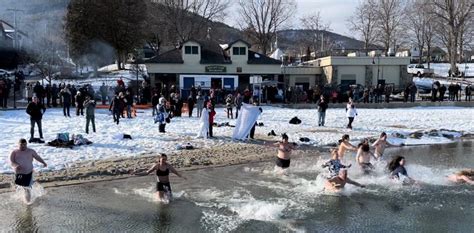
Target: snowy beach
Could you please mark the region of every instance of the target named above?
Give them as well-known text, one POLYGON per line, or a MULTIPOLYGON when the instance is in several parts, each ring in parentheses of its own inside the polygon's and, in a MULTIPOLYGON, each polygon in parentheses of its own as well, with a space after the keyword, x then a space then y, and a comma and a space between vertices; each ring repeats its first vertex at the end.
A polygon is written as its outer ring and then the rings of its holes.
MULTIPOLYGON (((94 143, 90 145, 73 147, 73 149, 51 147, 44 144, 28 144, 46 160, 48 167, 43 169, 39 164, 35 164, 36 171, 66 175, 65 170, 81 166, 86 169, 106 161, 116 161, 106 166, 117 168, 112 173, 128 173, 130 169, 145 168, 154 161, 153 155, 161 152, 171 154, 171 163, 175 162, 180 167, 235 164, 254 160, 269 159, 276 153, 276 149, 262 145, 264 141, 280 141, 279 135, 286 132, 291 140, 298 143, 308 149, 335 144, 343 134, 349 134, 354 144, 366 137, 375 138, 383 131, 389 134, 389 141, 396 144, 403 143, 407 145, 447 143, 462 135, 474 133, 473 115, 474 109, 455 107, 427 107, 384 109, 358 109, 359 113, 353 124, 354 130, 346 129, 347 120, 344 109, 328 109, 326 116, 326 127, 317 127, 317 109, 293 109, 264 106, 262 115, 258 119, 263 125, 256 128, 256 139, 245 142, 231 140, 233 126, 214 127, 215 139, 195 139, 199 127, 198 118, 180 117, 173 118, 166 128, 166 134, 158 134, 158 125, 154 124, 151 110, 139 110, 135 119, 121 119, 119 126, 114 124, 111 116, 107 110, 97 110, 96 115, 97 133, 85 134, 85 117, 73 116, 69 118, 64 117, 61 109, 47 109, 43 119, 43 131, 46 142, 54 140, 58 133, 81 134, 94 143), (189 143, 196 149, 187 151, 177 150, 177 146, 189 143), (122 171, 117 171, 120 165, 131 161, 135 165, 122 171), (302 120, 302 124, 292 125, 287 122, 295 116, 302 120), (417 131, 426 133, 420 138, 413 138, 408 135, 417 131), (273 129, 278 136, 266 136, 273 129), (131 135, 132 139, 123 139, 123 134, 131 135), (299 138, 308 138, 310 142, 300 142, 299 138), (431 131, 441 129, 445 131, 431 131)), ((23 110, 0 112, 0 127, 4 136, 0 142, 0 173, 8 174, 12 172, 8 158, 12 150, 16 148, 18 138, 29 138, 29 118, 23 110)), ((227 123, 235 126, 235 119, 227 119, 224 108, 216 108, 216 124, 227 123)), ((294 153, 312 153, 308 151, 294 153)))

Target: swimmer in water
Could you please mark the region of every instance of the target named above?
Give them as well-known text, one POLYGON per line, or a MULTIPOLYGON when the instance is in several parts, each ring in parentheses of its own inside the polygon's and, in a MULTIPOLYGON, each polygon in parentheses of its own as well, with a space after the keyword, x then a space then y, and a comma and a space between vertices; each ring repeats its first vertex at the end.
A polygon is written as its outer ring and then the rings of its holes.
POLYGON ((363 188, 367 187, 366 186, 354 181, 347 177, 347 170, 342 168, 337 176, 326 180, 325 185, 325 189, 329 191, 336 192, 337 192, 343 189, 346 183, 354 185, 363 188))
POLYGON ((404 166, 406 162, 404 157, 402 156, 395 156, 388 164, 388 169, 390 172, 390 176, 392 179, 401 180, 403 181, 403 184, 411 184, 416 183, 416 181, 410 177, 408 175, 406 170, 404 166), (403 178, 407 178, 408 179, 403 179, 403 178))
POLYGON ((295 150, 297 146, 296 143, 289 143, 288 140, 289 140, 288 136, 285 132, 283 135, 282 133, 282 141, 273 144, 274 146, 278 146, 278 152, 276 162, 276 166, 282 168, 280 169, 285 169, 289 168, 290 164, 290 158, 292 150, 295 150))
POLYGON ((351 164, 347 165, 347 166, 342 164, 339 158, 338 152, 337 149, 332 149, 331 151, 332 159, 322 165, 323 168, 328 167, 329 169, 330 174, 328 178, 332 178, 338 176, 339 172, 341 169, 342 168, 347 168, 351 167, 351 164))
POLYGON ((167 155, 163 153, 161 153, 159 158, 156 164, 152 166, 149 170, 144 173, 146 174, 140 174, 143 175, 147 175, 153 172, 154 171, 156 171, 157 180, 157 184, 156 189, 158 195, 159 201, 164 202, 166 202, 165 194, 169 197, 168 202, 172 197, 172 192, 170 183, 169 178, 169 173, 171 172, 184 179, 186 179, 186 177, 182 176, 178 171, 173 168, 173 166, 168 163, 167 162, 167 155))
POLYGON ((449 176, 448 177, 449 180, 455 183, 464 183, 474 185, 474 170, 472 169, 465 169, 449 176))
POLYGON ((403 143, 399 145, 394 145, 388 142, 387 139, 387 134, 384 132, 382 132, 380 136, 372 145, 375 149, 375 150, 374 154, 377 159, 383 158, 382 157, 387 146, 388 147, 400 147, 404 145, 403 143))
POLYGON ((358 163, 363 172, 366 174, 370 173, 375 167, 370 163, 371 156, 374 157, 375 160, 376 158, 372 152, 371 152, 368 144, 363 143, 359 148, 357 154, 356 160, 358 163))
POLYGON ((346 134, 341 137, 343 138, 339 140, 338 154, 340 159, 343 159, 344 155, 346 151, 346 150, 350 150, 357 151, 357 147, 356 147, 349 142, 349 135, 346 134))

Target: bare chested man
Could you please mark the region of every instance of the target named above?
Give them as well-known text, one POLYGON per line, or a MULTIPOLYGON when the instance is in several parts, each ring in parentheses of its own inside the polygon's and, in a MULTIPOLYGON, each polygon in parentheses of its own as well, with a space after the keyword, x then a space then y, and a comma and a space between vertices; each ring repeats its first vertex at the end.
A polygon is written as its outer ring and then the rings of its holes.
POLYGON ((34 159, 43 164, 44 168, 47 166, 46 162, 38 155, 36 151, 27 147, 27 143, 26 139, 19 139, 19 148, 11 152, 10 159, 11 165, 15 172, 15 184, 24 188, 25 192, 25 202, 29 204, 31 199, 31 189, 33 182, 33 159, 34 159))
POLYGON ((368 144, 362 144, 360 148, 358 150, 356 159, 360 167, 364 173, 369 173, 375 167, 370 163, 371 155, 375 160, 376 158, 372 152, 371 152, 368 144))
POLYGON ((282 141, 274 144, 276 146, 278 146, 278 152, 277 156, 276 165, 277 166, 283 169, 289 168, 290 164, 290 158, 292 150, 296 149, 296 145, 293 143, 289 143, 288 140, 288 135, 284 133, 283 135, 282 133, 282 141))
POLYGON ((354 181, 347 177, 347 170, 345 169, 341 169, 338 176, 326 180, 325 185, 325 189, 329 191, 336 192, 340 191, 344 188, 346 183, 347 183, 363 188, 366 186, 354 181))
POLYGON ((375 147, 375 151, 374 153, 376 158, 379 159, 383 156, 384 151, 386 147, 400 147, 404 145, 405 144, 395 145, 394 145, 388 142, 387 139, 387 134, 384 132, 382 132, 380 136, 380 137, 371 145, 375 147))
POLYGON ((357 151, 357 147, 356 147, 349 142, 349 135, 346 134, 341 137, 343 138, 339 140, 338 154, 340 159, 343 159, 344 155, 346 151, 346 150, 350 150, 357 151))

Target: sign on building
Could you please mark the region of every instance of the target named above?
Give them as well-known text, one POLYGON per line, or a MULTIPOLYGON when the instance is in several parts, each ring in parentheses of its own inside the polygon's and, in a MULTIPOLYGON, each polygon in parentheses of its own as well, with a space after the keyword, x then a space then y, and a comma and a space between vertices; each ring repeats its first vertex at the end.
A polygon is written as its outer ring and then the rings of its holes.
POLYGON ((224 66, 214 65, 210 65, 212 66, 206 66, 205 68, 205 72, 214 73, 226 73, 226 67, 224 66))

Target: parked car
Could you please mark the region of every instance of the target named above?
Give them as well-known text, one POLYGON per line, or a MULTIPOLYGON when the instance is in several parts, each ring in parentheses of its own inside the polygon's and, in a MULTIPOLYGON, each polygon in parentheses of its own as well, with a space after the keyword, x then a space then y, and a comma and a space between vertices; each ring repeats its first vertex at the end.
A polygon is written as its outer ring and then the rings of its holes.
POLYGON ((432 69, 425 68, 424 65, 418 64, 411 64, 407 66, 407 72, 412 75, 415 76, 415 75, 419 77, 428 76, 432 76, 430 75, 434 74, 434 70, 432 69))
POLYGON ((0 69, 0 77, 8 77, 12 75, 13 73, 9 71, 2 69, 0 69))

